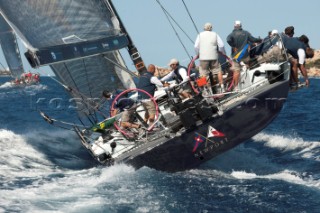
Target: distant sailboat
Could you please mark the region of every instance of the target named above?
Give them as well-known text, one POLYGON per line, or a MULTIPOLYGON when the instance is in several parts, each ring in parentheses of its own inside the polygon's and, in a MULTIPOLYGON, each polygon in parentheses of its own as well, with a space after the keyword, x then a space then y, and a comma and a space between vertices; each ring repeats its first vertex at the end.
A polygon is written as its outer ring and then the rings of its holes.
POLYGON ((3 17, 4 16, 0 15, 0 40, 1 48, 3 52, 5 58, 12 78, 13 78, 13 84, 17 85, 21 85, 37 83, 40 79, 38 74, 24 73, 24 69, 18 45, 17 39, 15 33, 3 17))
MULTIPOLYGON (((128 71, 119 52, 123 47, 127 49, 138 71, 143 73, 146 69, 140 55, 124 27, 111 1, 103 0, 83 0, 73 1, 55 0, 28 1, 0 1, 0 10, 10 24, 24 41, 28 49, 26 56, 33 67, 45 65, 50 65, 60 82, 73 97, 79 114, 80 124, 71 124, 50 118, 45 113, 41 113, 45 120, 51 124, 65 128, 70 126, 78 135, 83 145, 96 160, 105 165, 111 165, 122 162, 130 164, 138 168, 145 166, 166 171, 177 171, 194 168, 245 141, 261 131, 277 116, 282 108, 288 94, 289 86, 288 80, 290 67, 287 60, 276 60, 248 70, 244 70, 241 80, 241 90, 236 92, 229 92, 218 98, 214 95, 204 95, 202 87, 193 82, 194 88, 193 98, 183 101, 176 92, 181 85, 177 85, 169 89, 160 90, 156 93, 154 101, 157 108, 156 128, 150 126, 137 132, 118 127, 119 115, 109 118, 105 110, 100 107, 104 100, 101 93, 105 90, 114 90, 120 88, 129 89, 119 95, 136 92, 133 74, 128 71)), ((141 118, 145 112, 138 110, 137 115, 138 120, 142 125, 146 125, 141 118)))

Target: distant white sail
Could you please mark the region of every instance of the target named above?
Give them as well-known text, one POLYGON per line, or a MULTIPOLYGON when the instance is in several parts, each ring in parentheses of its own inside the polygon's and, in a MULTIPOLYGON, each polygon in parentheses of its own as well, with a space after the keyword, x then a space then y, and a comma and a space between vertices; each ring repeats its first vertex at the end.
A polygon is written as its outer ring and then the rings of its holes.
POLYGON ((13 30, 5 20, 1 14, 0 17, 0 41, 1 47, 12 77, 15 78, 20 78, 21 75, 24 71, 23 64, 21 58, 19 49, 16 36, 13 30))

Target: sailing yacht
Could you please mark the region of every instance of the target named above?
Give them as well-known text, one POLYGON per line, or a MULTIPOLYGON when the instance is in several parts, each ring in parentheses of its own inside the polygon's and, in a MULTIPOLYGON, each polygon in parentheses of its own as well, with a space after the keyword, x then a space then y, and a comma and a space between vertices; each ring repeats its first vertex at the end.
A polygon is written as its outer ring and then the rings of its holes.
MULTIPOLYGON (((119 50, 127 49, 139 74, 147 70, 142 59, 110 0, 82 0, 72 1, 58 0, 54 1, 46 0, 38 1, 30 0, 21 2, 13 1, 0 1, 0 10, 6 20, 24 41, 28 50, 25 54, 31 66, 36 67, 47 65, 51 67, 59 82, 73 98, 76 103, 80 124, 71 124, 51 118, 43 112, 41 114, 46 121, 53 125, 64 128, 68 126, 75 131, 84 147, 100 163, 108 166, 120 163, 126 163, 138 168, 145 166, 156 169, 171 172, 192 169, 247 140, 261 131, 279 114, 287 97, 289 89, 289 76, 290 66, 287 59, 282 60, 278 59, 252 67, 243 67, 239 91, 230 91, 218 95, 207 89, 190 75, 192 66, 189 67, 189 81, 178 84, 172 81, 170 87, 158 90, 152 99, 157 109, 156 120, 152 126, 148 126, 143 120, 144 112, 138 99, 136 118, 145 128, 137 131, 124 129, 119 125, 121 118, 119 114, 111 117, 101 105, 105 101, 101 94, 105 90, 111 91, 120 88, 124 90, 116 97, 114 102, 127 95, 134 99, 140 91, 136 88, 134 79, 140 77, 128 70, 119 50), (189 84, 193 89, 193 97, 183 101, 177 92, 183 84, 189 84)), ((195 57, 190 64, 197 62, 195 57)))

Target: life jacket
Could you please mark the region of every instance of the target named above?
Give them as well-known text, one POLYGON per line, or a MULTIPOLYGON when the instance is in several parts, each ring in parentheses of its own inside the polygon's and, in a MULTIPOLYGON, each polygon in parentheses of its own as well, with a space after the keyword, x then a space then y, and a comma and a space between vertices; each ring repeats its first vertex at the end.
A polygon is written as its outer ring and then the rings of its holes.
POLYGON ((39 80, 39 75, 34 75, 34 79, 37 80, 39 80))
POLYGON ((306 45, 297 38, 290 38, 290 40, 289 38, 285 44, 285 48, 286 48, 288 53, 292 55, 295 59, 296 59, 300 58, 298 56, 298 49, 304 49, 302 50, 306 51, 306 45))
POLYGON ((209 31, 204 31, 199 34, 199 59, 202 60, 214 60, 218 59, 218 54, 217 47, 218 49, 217 35, 215 32, 209 31))
POLYGON ((128 98, 121 98, 120 101, 119 99, 115 105, 116 108, 120 108, 119 109, 121 112, 125 110, 125 109, 129 109, 133 106, 135 102, 132 99, 128 98))
POLYGON ((183 80, 182 76, 180 75, 179 70, 181 68, 185 69, 187 72, 188 69, 186 67, 182 66, 179 65, 174 71, 176 78, 175 76, 175 81, 176 79, 177 83, 181 83, 183 80))
MULTIPOLYGON (((156 89, 156 85, 151 83, 151 79, 153 76, 154 75, 149 72, 145 72, 140 76, 137 88, 145 91, 151 95, 151 96, 155 96, 154 95, 156 89)), ((142 92, 139 92, 139 99, 149 99, 150 97, 146 94, 142 92)))

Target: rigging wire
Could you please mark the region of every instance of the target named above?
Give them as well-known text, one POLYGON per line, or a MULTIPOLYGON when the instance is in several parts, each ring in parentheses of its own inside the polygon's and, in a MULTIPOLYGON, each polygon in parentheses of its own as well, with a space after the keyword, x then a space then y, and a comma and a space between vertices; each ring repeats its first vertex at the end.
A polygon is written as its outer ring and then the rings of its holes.
MULTIPOLYGON (((88 115, 87 117, 89 121, 93 124, 97 122, 90 112, 90 110, 88 106, 89 105, 91 104, 87 104, 82 94, 80 93, 78 93, 87 110, 88 110, 88 115), (92 119, 93 119, 93 121, 91 120, 92 119), (90 118, 91 117, 91 119, 90 118)), ((76 83, 71 74, 70 71, 67 66, 66 63, 63 63, 65 67, 65 68, 67 71, 77 90, 78 92, 79 90, 79 88, 78 88, 76 83)), ((72 88, 70 91, 71 92, 73 92, 72 88)))
POLYGON ((158 2, 160 5, 165 14, 167 14, 170 18, 177 26, 189 40, 192 44, 193 42, 193 41, 187 33, 183 29, 175 20, 165 8, 158 2))
POLYGON ((191 15, 191 13, 190 13, 188 8, 184 1, 185 0, 182 0, 182 1, 189 16, 197 32, 197 34, 200 34, 199 30, 198 30, 194 21, 191 15))
POLYGON ((68 67, 66 64, 67 63, 63 63, 65 68, 67 71, 67 72, 69 75, 71 79, 74 84, 74 85, 79 92, 79 88, 78 88, 76 83, 72 76, 68 67))
MULTIPOLYGON (((170 19, 170 18, 177 24, 167 11, 160 2, 159 0, 156 0, 159 5, 163 11, 167 19, 176 35, 178 39, 183 47, 189 58, 191 58, 191 56, 188 51, 184 44, 183 43, 180 36, 179 35, 172 23, 170 19)), ((191 41, 193 43, 191 39, 188 37, 191 41)))
POLYGON ((140 76, 136 74, 125 67, 124 67, 116 62, 110 59, 105 55, 103 55, 104 58, 114 65, 121 69, 129 74, 134 77, 138 77, 140 76))
MULTIPOLYGON (((85 97, 85 95, 80 93, 80 92, 69 87, 65 85, 61 82, 49 75, 47 76, 49 77, 53 80, 55 81, 62 86, 67 90, 69 91, 72 90, 72 91, 77 93, 82 96, 85 97)), ((99 110, 98 110, 100 106, 100 105, 97 104, 96 106, 92 106, 89 104, 87 104, 91 107, 95 110, 96 110, 105 118, 109 117, 105 115, 104 116, 103 112, 102 112, 99 110)))
MULTIPOLYGON (((91 86, 88 79, 87 67, 85 61, 83 57, 82 62, 84 66, 86 79, 90 95, 91 98, 93 98, 91 89, 90 85, 91 86)), ((97 121, 98 120, 97 115, 95 110, 94 112, 94 117, 95 119, 93 120, 97 121)))
MULTIPOLYGON (((65 85, 61 82, 49 75, 48 75, 51 79, 55 81, 62 86, 67 90, 71 92, 71 91, 75 92, 81 96, 82 97, 86 97, 84 95, 77 91, 65 85)), ((109 117, 107 116, 102 112, 99 110, 99 106, 96 106, 94 107, 89 104, 87 104, 85 103, 83 98, 82 99, 86 106, 88 106, 88 105, 94 109, 92 110, 97 110, 97 112, 98 112, 105 118, 109 117)), ((79 120, 84 127, 86 126, 83 122, 79 116, 77 116, 79 120)), ((87 115, 88 120, 93 124, 97 122, 93 122, 87 115)))
POLYGON ((5 72, 6 70, 6 69, 2 63, 0 61, 0 64, 3 68, 5 72))
POLYGON ((86 63, 85 62, 83 57, 82 61, 84 66, 86 79, 87 83, 89 86, 88 87, 91 99, 92 97, 93 99, 92 95, 92 92, 90 86, 88 76, 86 63))

